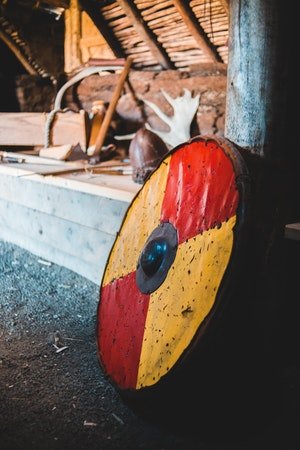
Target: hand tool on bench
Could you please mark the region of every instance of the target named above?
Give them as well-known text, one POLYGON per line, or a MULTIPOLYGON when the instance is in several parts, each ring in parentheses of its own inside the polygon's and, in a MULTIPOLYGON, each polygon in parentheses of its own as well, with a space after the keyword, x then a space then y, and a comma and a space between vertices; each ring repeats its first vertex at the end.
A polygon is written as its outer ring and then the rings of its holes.
POLYGON ((58 160, 50 158, 46 158, 38 156, 31 155, 19 153, 14 152, 0 151, 0 157, 3 162, 12 163, 10 162, 19 163, 37 164, 44 165, 53 165, 57 166, 57 165, 61 166, 67 164, 65 161, 58 160))

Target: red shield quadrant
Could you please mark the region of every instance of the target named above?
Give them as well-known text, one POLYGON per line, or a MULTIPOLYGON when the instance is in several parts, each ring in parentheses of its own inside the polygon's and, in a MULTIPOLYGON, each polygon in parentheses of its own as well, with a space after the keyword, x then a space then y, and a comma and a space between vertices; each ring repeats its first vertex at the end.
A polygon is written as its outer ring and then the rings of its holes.
POLYGON ((154 385, 178 363, 216 303, 217 294, 232 253, 240 197, 236 182, 237 176, 234 159, 225 142, 212 139, 197 138, 181 145, 169 153, 148 179, 129 207, 109 257, 101 284, 100 299, 98 310, 98 329, 97 333, 99 357, 104 371, 118 388, 136 390, 154 385), (148 283, 144 290, 137 274, 145 269, 144 277, 148 283), (176 245, 169 243, 169 229, 176 235, 176 245), (143 257, 148 265, 143 265, 143 257))

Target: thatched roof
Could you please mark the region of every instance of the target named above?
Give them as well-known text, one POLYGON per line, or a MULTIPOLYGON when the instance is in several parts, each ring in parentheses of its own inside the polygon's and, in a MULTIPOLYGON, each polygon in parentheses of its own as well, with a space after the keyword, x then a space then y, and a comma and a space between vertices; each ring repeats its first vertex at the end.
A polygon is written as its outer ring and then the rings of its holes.
POLYGON ((132 55, 136 68, 165 68, 182 69, 194 64, 205 62, 227 62, 228 50, 227 46, 228 34, 228 5, 227 0, 193 0, 189 1, 175 0, 115 0, 99 1, 81 0, 81 5, 90 15, 117 56, 122 57, 132 55))
MULTIPOLYGON (((167 69, 188 70, 193 66, 203 63, 212 62, 227 63, 228 53, 228 0, 90 0, 79 0, 80 6, 86 11, 100 31, 112 50, 117 59, 132 56, 134 62, 133 67, 140 70, 158 70, 167 69)), ((23 59, 32 68, 32 72, 43 73, 43 69, 40 65, 37 56, 34 61, 29 47, 22 37, 22 31, 5 17, 6 7, 13 3, 14 12, 18 8, 36 9, 49 7, 61 11, 68 7, 69 1, 51 0, 40 1, 28 0, 0 0, 0 39, 10 46, 19 59, 23 59)))

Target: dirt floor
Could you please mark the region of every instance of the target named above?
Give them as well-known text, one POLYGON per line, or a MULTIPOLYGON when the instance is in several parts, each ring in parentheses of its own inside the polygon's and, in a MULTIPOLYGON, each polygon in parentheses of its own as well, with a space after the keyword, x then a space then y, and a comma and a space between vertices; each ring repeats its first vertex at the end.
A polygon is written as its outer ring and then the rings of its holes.
MULTIPOLYGON (((0 450, 44 450, 48 449, 105 450, 113 449, 120 450, 224 450, 259 449, 300 450, 300 374, 299 339, 299 331, 293 333, 287 325, 283 345, 289 342, 288 355, 279 371, 279 382, 272 394, 273 415, 268 409, 258 431, 255 427, 255 418, 262 408, 258 400, 247 419, 247 432, 239 433, 238 424, 230 423, 237 432, 225 437, 220 431, 218 423, 213 421, 208 433, 200 419, 189 426, 189 420, 182 426, 172 427, 143 418, 126 404, 103 376, 97 358, 95 336, 95 318, 99 292, 99 287, 67 269, 49 263, 15 246, 0 241, 0 450)), ((291 325, 297 327, 298 320, 295 316, 291 325)))

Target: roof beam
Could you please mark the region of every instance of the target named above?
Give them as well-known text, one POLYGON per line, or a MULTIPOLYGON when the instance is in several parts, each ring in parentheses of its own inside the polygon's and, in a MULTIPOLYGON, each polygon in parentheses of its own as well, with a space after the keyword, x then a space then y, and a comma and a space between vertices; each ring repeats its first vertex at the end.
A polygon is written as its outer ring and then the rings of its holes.
POLYGON ((89 16, 104 38, 107 42, 114 54, 118 58, 125 58, 126 56, 124 51, 121 45, 115 36, 111 28, 107 24, 101 12, 100 5, 100 1, 98 4, 93 1, 87 0, 78 0, 82 8, 89 16))
POLYGON ((155 34, 147 25, 143 19, 139 11, 134 2, 126 0, 117 0, 117 2, 121 7, 126 15, 130 18, 132 24, 136 30, 139 35, 148 46, 152 54, 157 60, 161 66, 165 69, 175 69, 174 63, 172 62, 163 46, 159 43, 155 34))
POLYGON ((181 0, 173 0, 174 7, 176 7, 182 18, 182 19, 189 30, 191 34, 204 54, 210 58, 214 62, 223 62, 222 59, 218 53, 216 47, 212 43, 206 34, 192 10, 186 2, 181 0))
POLYGON ((38 75, 38 71, 33 68, 27 60, 20 50, 7 34, 0 29, 0 38, 8 47, 30 75, 38 75))

